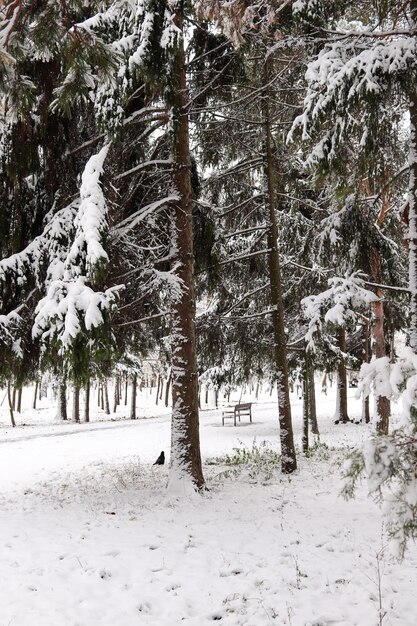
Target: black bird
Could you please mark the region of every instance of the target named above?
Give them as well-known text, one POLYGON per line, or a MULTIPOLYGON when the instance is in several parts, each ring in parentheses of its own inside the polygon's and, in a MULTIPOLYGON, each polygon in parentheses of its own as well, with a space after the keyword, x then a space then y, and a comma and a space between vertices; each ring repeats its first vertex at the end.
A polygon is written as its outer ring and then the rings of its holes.
POLYGON ((158 458, 153 465, 164 465, 165 461, 165 456, 164 451, 161 451, 161 452, 158 458))

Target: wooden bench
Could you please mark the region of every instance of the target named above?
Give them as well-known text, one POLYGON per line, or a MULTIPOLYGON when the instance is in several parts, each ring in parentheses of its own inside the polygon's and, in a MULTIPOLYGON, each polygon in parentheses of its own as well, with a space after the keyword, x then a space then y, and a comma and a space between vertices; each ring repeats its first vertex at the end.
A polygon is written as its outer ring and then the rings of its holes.
POLYGON ((225 419, 234 419, 234 426, 237 426, 236 419, 237 417, 240 423, 242 417, 249 416, 250 421, 252 424, 252 416, 251 409, 252 403, 244 403, 240 404, 237 404, 233 409, 227 410, 222 411, 222 425, 224 426, 225 419))

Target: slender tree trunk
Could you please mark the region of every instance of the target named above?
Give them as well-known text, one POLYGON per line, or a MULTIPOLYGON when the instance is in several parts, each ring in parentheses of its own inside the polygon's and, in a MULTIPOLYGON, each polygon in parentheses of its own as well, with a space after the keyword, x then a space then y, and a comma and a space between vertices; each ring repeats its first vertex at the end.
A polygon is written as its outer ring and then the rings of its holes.
MULTIPOLYGON (((414 80, 412 81, 409 99, 410 129, 410 138, 409 159, 410 171, 408 195, 408 209, 409 227, 408 231, 409 273, 410 307, 410 331, 409 344, 414 353, 417 353, 417 91, 414 80)), ((417 0, 410 0, 410 11, 411 15, 410 24, 410 29, 415 32, 417 25, 417 0)), ((417 407, 413 406, 411 411, 414 419, 417 419, 417 407)))
MULTIPOLYGON (((344 358, 342 357, 338 360, 337 373, 337 395, 336 418, 335 423, 344 423, 351 422, 348 415, 347 394, 347 372, 344 358)), ((344 328, 340 327, 337 332, 337 343, 338 347, 342 353, 346 353, 346 332, 344 328)))
MULTIPOLYGON (((365 318, 363 326, 363 336, 362 357, 363 363, 370 363, 370 353, 369 330, 369 321, 365 318)), ((369 396, 363 397, 362 414, 362 418, 366 424, 370 422, 370 417, 369 396)))
POLYGON ((126 407, 128 403, 128 386, 129 378, 128 373, 126 373, 125 382, 125 386, 124 403, 126 407))
POLYGON ((78 385, 74 385, 73 390, 73 401, 72 414, 72 418, 76 423, 80 423, 80 388, 78 385))
POLYGON ((19 387, 17 391, 17 411, 20 415, 21 412, 22 398, 22 391, 23 391, 22 387, 19 387))
POLYGON ((205 388, 205 405, 208 405, 208 403, 209 389, 207 385, 205 388))
POLYGON ((9 381, 8 383, 7 391, 8 395, 8 399, 9 409, 12 427, 16 427, 13 410, 13 402, 12 395, 11 384, 9 381))
POLYGON ((131 389, 131 400, 130 415, 130 419, 135 420, 136 418, 136 405, 137 383, 137 375, 135 372, 132 376, 131 389))
POLYGON ((320 434, 317 419, 316 397, 315 392, 315 372, 314 367, 310 358, 309 363, 308 373, 309 393, 309 415, 311 430, 312 434, 319 436, 320 434))
POLYGON ((162 376, 158 375, 157 382, 156 399, 155 403, 158 405, 159 399, 160 388, 161 382, 161 377, 162 376))
POLYGON ((274 165, 271 141, 271 129, 268 86, 269 82, 269 61, 265 60, 263 80, 265 89, 262 100, 262 108, 264 131, 265 153, 265 177, 269 215, 268 247, 270 251, 268 256, 269 264, 269 273, 271 296, 271 303, 274 310, 272 315, 274 339, 275 365, 278 377, 278 401, 281 450, 281 467, 283 473, 290 473, 297 469, 297 465, 293 434, 288 374, 286 340, 284 320, 284 309, 281 280, 281 272, 279 255, 278 230, 275 209, 275 178, 274 165))
POLYGON ((32 406, 33 410, 36 410, 37 406, 37 398, 38 392, 39 382, 37 379, 35 382, 35 387, 32 406))
POLYGON ((106 415, 109 415, 110 414, 110 410, 108 392, 108 387, 107 380, 105 380, 104 382, 103 380, 103 384, 104 404, 104 411, 106 415))
POLYGON ((13 386, 12 399, 13 409, 15 412, 16 408, 16 385, 13 386))
POLYGON ((67 414, 67 410, 66 387, 66 381, 58 381, 57 398, 57 406, 56 419, 59 420, 65 421, 68 419, 67 414))
POLYGON ((173 185, 178 198, 173 205, 173 241, 178 267, 176 273, 183 286, 179 296, 172 295, 171 315, 172 323, 172 379, 173 395, 170 484, 172 488, 180 480, 190 478, 195 488, 201 489, 204 485, 200 448, 198 398, 198 384, 196 354, 193 234, 191 174, 191 163, 189 141, 188 97, 186 78, 183 34, 183 4, 179 4, 174 19, 174 23, 181 33, 174 53, 173 78, 175 85, 172 95, 172 103, 173 125, 171 150, 173 163, 173 185))
POLYGON ((305 455, 308 451, 309 447, 309 419, 310 401, 309 397, 310 393, 309 376, 309 361, 308 357, 306 353, 304 353, 303 376, 303 424, 302 445, 303 451, 305 455))
MULTIPOLYGON (((372 314, 372 324, 371 328, 372 336, 372 347, 375 358, 381 358, 386 356, 386 347, 384 329, 384 315, 383 294, 382 290, 377 289, 376 295, 381 299, 377 302, 371 302, 372 314)), ((376 429, 379 434, 388 434, 390 413, 390 400, 384 396, 376 396, 376 429)), ((375 249, 371 249, 371 270, 372 278, 375 282, 381 283, 382 278, 380 253, 375 249)))
POLYGON ((117 409, 118 406, 120 402, 119 385, 119 381, 118 377, 115 377, 114 382, 114 397, 113 412, 116 413, 117 409))
POLYGON ((166 385, 165 394, 165 406, 168 407, 169 401, 169 395, 171 384, 172 377, 171 375, 171 371, 170 371, 166 385))
POLYGON ((90 378, 88 378, 85 387, 85 396, 84 417, 84 421, 89 423, 90 419, 90 378))

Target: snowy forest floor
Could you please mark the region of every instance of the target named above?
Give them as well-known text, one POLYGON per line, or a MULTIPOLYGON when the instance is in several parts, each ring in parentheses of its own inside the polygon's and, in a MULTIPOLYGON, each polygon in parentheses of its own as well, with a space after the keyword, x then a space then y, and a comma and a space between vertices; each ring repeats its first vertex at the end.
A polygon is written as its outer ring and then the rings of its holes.
MULTIPOLYGON (((221 409, 201 411, 201 440, 205 473, 210 490, 202 496, 175 499, 165 491, 168 469, 151 465, 163 448, 169 457, 170 426, 168 409, 154 406, 150 397, 138 399, 138 421, 123 420, 123 407, 118 421, 97 422, 104 416, 93 411, 91 424, 53 424, 53 409, 27 410, 16 418, 29 425, 10 429, 4 404, 0 413, 0 626, 202 626, 216 621, 226 625, 353 626, 416 626, 415 593, 416 547, 411 545, 402 564, 397 563, 390 554, 379 508, 367 497, 364 485, 349 503, 339 497, 341 466, 348 450, 367 439, 373 427, 362 424, 333 425, 334 387, 327 396, 319 395, 318 414, 322 445, 308 459, 299 455, 299 470, 288 478, 275 471, 267 482, 261 470, 254 479, 245 470, 240 474, 229 473, 221 458, 243 444, 251 448, 255 437, 258 444, 265 440, 276 451, 279 447, 276 406, 267 394, 253 407, 254 423, 221 427, 221 409)), ((301 436, 301 401, 294 396, 294 420, 297 443, 301 436)), ((360 400, 351 400, 351 417, 360 415, 360 400)))

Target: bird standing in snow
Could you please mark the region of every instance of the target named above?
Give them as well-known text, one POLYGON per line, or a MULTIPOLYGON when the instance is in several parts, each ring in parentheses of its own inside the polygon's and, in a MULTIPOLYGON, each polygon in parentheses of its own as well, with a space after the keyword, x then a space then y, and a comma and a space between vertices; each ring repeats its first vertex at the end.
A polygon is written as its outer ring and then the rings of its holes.
POLYGON ((165 456, 164 451, 161 451, 160 455, 159 456, 153 465, 164 465, 165 461, 165 456))

